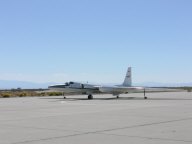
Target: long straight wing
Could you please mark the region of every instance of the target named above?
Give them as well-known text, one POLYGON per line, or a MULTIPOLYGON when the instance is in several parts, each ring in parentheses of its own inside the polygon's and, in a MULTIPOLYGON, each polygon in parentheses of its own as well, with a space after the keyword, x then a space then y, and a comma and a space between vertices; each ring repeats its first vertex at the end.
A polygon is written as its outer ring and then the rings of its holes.
POLYGON ((130 87, 114 86, 101 86, 97 88, 99 89, 99 91, 103 93, 119 94, 126 93, 131 93, 142 92, 146 91, 144 92, 173 92, 184 91, 180 89, 161 88, 157 88, 147 87, 130 87))
POLYGON ((143 89, 147 92, 177 92, 186 91, 182 89, 172 88, 165 88, 151 87, 146 87, 143 89))
POLYGON ((126 87, 112 86, 102 86, 98 87, 100 92, 105 93, 119 94, 123 93, 136 92, 145 90, 141 87, 126 87))

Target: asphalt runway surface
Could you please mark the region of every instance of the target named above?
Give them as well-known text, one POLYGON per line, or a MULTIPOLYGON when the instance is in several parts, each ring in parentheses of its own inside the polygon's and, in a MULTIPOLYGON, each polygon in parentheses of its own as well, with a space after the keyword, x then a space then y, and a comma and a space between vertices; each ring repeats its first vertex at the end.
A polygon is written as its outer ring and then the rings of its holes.
POLYGON ((165 93, 147 93, 148 99, 146 100, 143 99, 143 94, 133 94, 121 95, 119 99, 117 99, 111 95, 94 95, 94 100, 87 100, 87 96, 76 96, 68 97, 64 100, 62 96, 56 97, 36 97, 14 98, 0 98, 0 144, 118 144, 181 144, 192 143, 192 93, 188 92, 167 92, 165 93))

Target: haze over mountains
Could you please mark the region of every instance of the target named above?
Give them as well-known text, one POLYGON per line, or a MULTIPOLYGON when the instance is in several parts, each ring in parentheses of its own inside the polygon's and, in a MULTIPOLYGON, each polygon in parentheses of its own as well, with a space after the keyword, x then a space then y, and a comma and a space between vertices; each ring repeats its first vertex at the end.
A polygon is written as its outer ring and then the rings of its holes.
MULTIPOLYGON (((19 88, 26 89, 36 89, 41 88, 45 89, 48 88, 49 84, 50 85, 58 84, 54 82, 44 83, 27 82, 26 81, 6 80, 0 80, 0 89, 10 89, 14 88, 15 89, 19 88)), ((192 86, 192 82, 190 83, 168 83, 152 82, 145 82, 141 83, 133 83, 134 86, 140 86, 157 87, 171 87, 188 86, 192 86)))
POLYGON ((33 82, 21 81, 11 80, 13 81, 9 80, 0 80, 0 89, 13 89, 11 88, 18 89, 16 88, 31 89, 46 88, 50 85, 54 84, 56 83, 50 83, 52 82, 48 83, 37 83, 33 82))

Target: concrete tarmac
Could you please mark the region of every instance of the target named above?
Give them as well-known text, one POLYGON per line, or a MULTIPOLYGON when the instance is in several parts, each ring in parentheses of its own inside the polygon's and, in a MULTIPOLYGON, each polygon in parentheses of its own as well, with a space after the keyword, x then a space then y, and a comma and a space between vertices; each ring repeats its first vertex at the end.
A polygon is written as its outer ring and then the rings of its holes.
POLYGON ((146 100, 143 99, 143 94, 133 94, 123 95, 118 99, 117 99, 110 95, 94 95, 94 100, 87 100, 87 96, 73 96, 63 100, 63 97, 37 97, 15 98, 5 98, 0 99, 0 144, 118 144, 181 144, 192 143, 192 93, 184 92, 170 92, 168 93, 147 93, 148 99, 146 100))

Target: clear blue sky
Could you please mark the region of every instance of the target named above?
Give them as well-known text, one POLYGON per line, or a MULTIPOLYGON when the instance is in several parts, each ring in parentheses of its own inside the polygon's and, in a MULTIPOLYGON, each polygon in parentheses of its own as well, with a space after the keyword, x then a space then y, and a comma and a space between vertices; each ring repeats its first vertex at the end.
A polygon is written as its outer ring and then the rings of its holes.
POLYGON ((7 80, 21 80, 39 82, 64 82, 69 80, 86 81, 108 83, 116 83, 122 81, 128 66, 132 66, 134 82, 167 82, 169 83, 192 82, 192 0, 93 0, 0 0, 0 79, 7 80))

